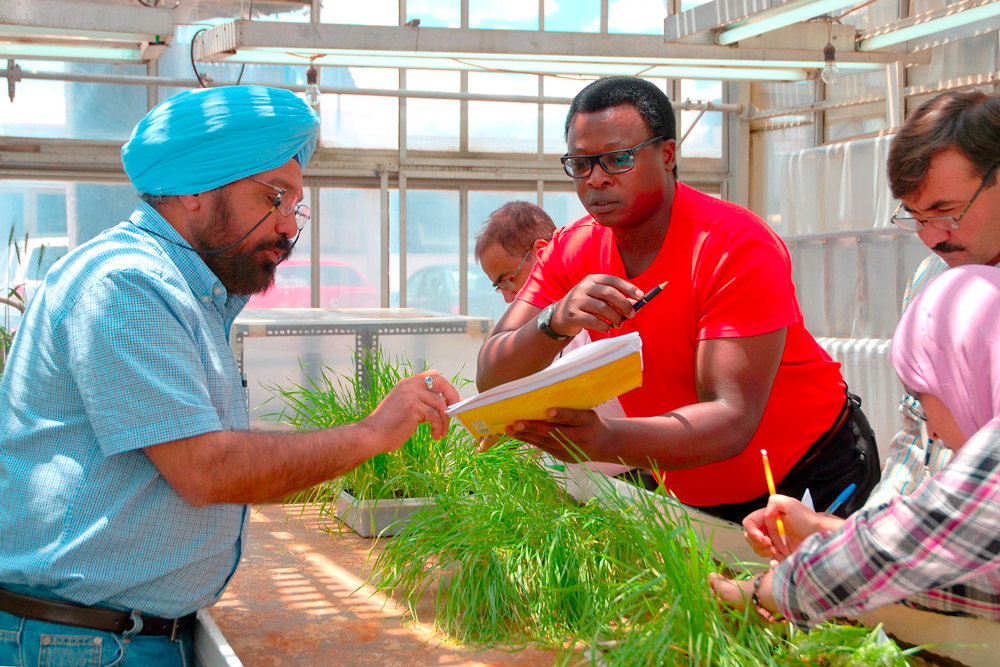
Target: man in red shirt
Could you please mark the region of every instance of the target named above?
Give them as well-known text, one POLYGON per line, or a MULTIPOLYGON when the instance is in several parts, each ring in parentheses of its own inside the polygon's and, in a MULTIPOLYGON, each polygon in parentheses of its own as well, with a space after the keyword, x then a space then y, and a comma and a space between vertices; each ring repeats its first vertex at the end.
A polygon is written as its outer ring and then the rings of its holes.
POLYGON ((824 509, 852 482, 858 487, 836 513, 845 516, 861 506, 879 477, 879 462, 873 434, 857 399, 849 396, 838 367, 805 330, 792 283, 789 254, 779 237, 751 211, 706 195, 676 181, 676 122, 668 99, 653 83, 633 77, 611 77, 591 83, 573 99, 566 125, 568 152, 561 160, 590 216, 558 230, 540 254, 529 278, 480 351, 477 382, 481 391, 545 368, 572 337, 586 329, 595 340, 637 331, 643 340, 643 386, 619 397, 627 418, 605 419, 593 412, 553 407, 549 421, 517 422, 509 434, 566 461, 584 457, 653 469, 677 499, 734 522, 767 503, 768 495, 760 450, 766 448, 779 492, 799 498, 809 488, 818 509, 824 509), (662 292, 636 313, 632 305, 648 291, 665 282, 662 292))

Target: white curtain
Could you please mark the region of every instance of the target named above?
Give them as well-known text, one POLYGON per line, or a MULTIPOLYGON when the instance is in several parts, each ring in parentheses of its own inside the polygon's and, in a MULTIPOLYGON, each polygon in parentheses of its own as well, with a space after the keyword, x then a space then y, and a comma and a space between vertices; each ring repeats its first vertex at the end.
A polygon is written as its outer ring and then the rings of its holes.
POLYGON ((801 150, 789 154, 781 167, 781 217, 785 233, 795 235, 865 229, 888 226, 890 217, 898 202, 891 197, 886 174, 886 163, 891 136, 884 136, 801 150))

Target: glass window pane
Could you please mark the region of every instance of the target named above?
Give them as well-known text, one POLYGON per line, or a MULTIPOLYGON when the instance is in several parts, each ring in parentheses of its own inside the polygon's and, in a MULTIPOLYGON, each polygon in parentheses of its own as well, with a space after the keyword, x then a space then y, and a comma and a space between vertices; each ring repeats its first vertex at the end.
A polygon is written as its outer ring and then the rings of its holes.
POLYGON ((538 0, 468 0, 470 28, 526 30, 539 30, 538 0))
POLYGON ((599 32, 600 28, 600 0, 545 0, 545 9, 544 26, 546 31, 599 32))
POLYGON ((392 26, 399 25, 399 0, 365 0, 365 2, 324 2, 320 12, 320 20, 325 23, 392 26))
MULTIPOLYGON (((824 115, 826 141, 834 141, 879 131, 886 129, 885 103, 874 103, 827 110, 824 115)), ((885 71, 875 72, 843 76, 835 84, 826 86, 827 100, 861 99, 884 94, 886 83, 885 71)))
MULTIPOLYGON (((321 142, 325 146, 348 148, 385 148, 394 149, 398 147, 398 100, 393 97, 341 95, 323 95, 320 107, 322 122, 321 142)), ((350 68, 351 79, 357 88, 379 88, 395 90, 399 87, 399 70, 379 68, 350 68)))
MULTIPOLYGON (((469 148, 474 151, 501 152, 537 152, 538 104, 514 102, 469 102, 469 148)), ((470 72, 469 77, 469 92, 486 93, 501 91, 507 94, 538 96, 538 79, 536 75, 520 74, 470 72)))
POLYGON ((321 228, 320 233, 321 288, 320 307, 378 307, 380 303, 380 282, 381 268, 379 259, 381 214, 378 189, 324 188, 320 191, 321 228))
MULTIPOLYGON (((407 98, 407 147, 412 150, 459 150, 460 119, 460 102, 456 100, 446 100, 407 98)), ((407 70, 406 75, 407 89, 414 90, 456 92, 460 90, 460 72, 429 70, 407 70)))
MULTIPOLYGON (((680 124, 678 130, 678 141, 697 119, 697 123, 685 139, 680 152, 682 157, 722 158, 722 126, 724 114, 717 112, 706 112, 698 119, 700 111, 686 110, 680 113, 680 124)), ((681 80, 681 99, 722 103, 722 83, 718 81, 681 80)))
POLYGON ((10 181, 0 181, 0 232, 6 242, 13 228, 14 237, 22 252, 22 260, 18 263, 17 254, 4 244, 0 249, 0 260, 4 275, 1 281, 5 290, 23 283, 26 297, 30 300, 48 269, 65 252, 126 219, 138 203, 136 192, 131 185, 112 185, 96 183, 76 183, 53 181, 10 181), (39 253, 42 245, 46 246, 45 253, 39 253), (40 256, 43 264, 37 264, 40 256))
MULTIPOLYGON (((814 143, 814 128, 811 123, 803 126, 774 130, 763 131, 751 125, 750 158, 750 208, 759 215, 781 235, 803 231, 790 229, 791 222, 782 212, 782 202, 787 197, 787 182, 782 178, 790 154, 813 147, 814 143)), ((795 82, 791 83, 761 83, 751 87, 751 102, 757 109, 768 109, 806 106, 812 102, 815 94, 815 84, 811 82, 795 82)), ((812 114, 777 117, 769 120, 770 123, 782 123, 807 122, 812 120, 812 114)))
POLYGON ((566 153, 566 142, 564 137, 566 117, 569 110, 569 105, 545 104, 544 109, 543 128, 544 138, 543 153, 562 155, 566 153))
POLYGON ((407 22, 414 19, 419 19, 421 27, 438 27, 459 28, 461 24, 461 0, 406 0, 407 22))
POLYGON ((665 15, 664 0, 609 0, 609 33, 656 34, 663 35, 665 15))
MULTIPOLYGON (((849 16, 844 17, 844 22, 860 30, 872 29, 891 23, 899 18, 900 3, 895 0, 875 0, 871 3, 864 3, 851 9, 840 10, 835 14, 840 15, 850 12, 849 16)), ((910 15, 915 15, 925 10, 918 8, 923 3, 919 0, 914 0, 911 6, 910 15)), ((937 5, 942 6, 948 3, 937 0, 937 5)))
POLYGON ((907 82, 911 85, 932 85, 942 81, 989 72, 996 71, 996 50, 997 34, 994 32, 931 48, 931 63, 924 65, 907 68, 907 82))
MULTIPOLYGON (((544 124, 543 128, 544 138, 543 153, 561 155, 566 152, 566 147, 564 135, 566 118, 569 108, 569 104, 545 104, 544 109, 544 124)), ((592 81, 588 80, 570 79, 560 77, 547 76, 543 78, 543 89, 545 97, 563 97, 572 99, 581 90, 592 81)))
POLYGON ((556 226, 560 227, 575 221, 589 214, 580 201, 575 191, 544 191, 543 207, 553 220, 556 226))
MULTIPOLYGON (((48 81, 26 79, 17 83, 13 103, 5 93, 0 99, 0 135, 13 136, 110 140, 127 140, 134 125, 146 114, 146 89, 140 86, 48 81)), ((93 63, 55 63, 35 61, 18 61, 23 70, 33 70, 82 74, 114 74, 145 75, 146 67, 139 65, 113 65, 93 63)))
POLYGON ((459 195, 458 191, 407 190, 407 306, 452 314, 460 313, 458 268, 459 254, 459 195))

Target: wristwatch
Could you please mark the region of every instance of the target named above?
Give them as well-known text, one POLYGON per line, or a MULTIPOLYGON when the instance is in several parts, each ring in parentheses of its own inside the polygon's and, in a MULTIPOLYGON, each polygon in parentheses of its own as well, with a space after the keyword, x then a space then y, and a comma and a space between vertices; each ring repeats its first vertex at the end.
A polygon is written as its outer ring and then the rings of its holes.
POLYGON ((550 304, 541 311, 537 317, 536 321, 538 329, 553 340, 562 341, 569 339, 572 336, 560 334, 553 330, 550 326, 550 322, 553 310, 554 304, 550 304))

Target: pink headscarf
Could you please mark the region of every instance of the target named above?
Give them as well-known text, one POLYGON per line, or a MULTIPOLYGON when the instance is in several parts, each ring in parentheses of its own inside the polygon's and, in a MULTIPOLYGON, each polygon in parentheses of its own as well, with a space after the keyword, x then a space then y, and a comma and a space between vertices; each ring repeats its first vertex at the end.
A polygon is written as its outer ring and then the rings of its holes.
POLYGON ((1000 267, 971 265, 949 269, 930 283, 904 313, 893 338, 889 359, 904 385, 913 391, 930 394, 941 400, 950 411, 963 435, 969 438, 1000 414, 1000 267))

